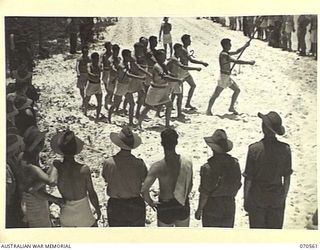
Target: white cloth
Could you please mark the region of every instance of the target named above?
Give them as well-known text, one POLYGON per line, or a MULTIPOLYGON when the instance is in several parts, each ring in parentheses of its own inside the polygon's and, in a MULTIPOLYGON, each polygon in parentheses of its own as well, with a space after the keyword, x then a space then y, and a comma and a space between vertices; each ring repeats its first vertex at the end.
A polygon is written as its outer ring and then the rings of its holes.
POLYGON ((234 82, 232 78, 230 77, 231 76, 226 74, 220 73, 220 76, 218 80, 218 86, 222 88, 227 88, 234 84, 234 82))
POLYGON ((23 195, 23 199, 26 205, 26 217, 30 228, 36 228, 51 227, 51 223, 49 215, 49 208, 48 201, 44 199, 40 199, 29 193, 24 192, 23 195))
POLYGON ((89 201, 87 196, 83 198, 84 199, 73 201, 67 201, 65 205, 61 208, 60 215, 61 228, 62 227, 91 227, 95 222, 95 217, 94 217, 90 207, 89 201))
POLYGON ((185 204, 186 199, 192 187, 192 180, 193 176, 192 171, 193 173, 192 166, 192 162, 184 157, 182 156, 181 155, 180 161, 181 165, 174 192, 174 197, 180 204, 184 206, 185 204))

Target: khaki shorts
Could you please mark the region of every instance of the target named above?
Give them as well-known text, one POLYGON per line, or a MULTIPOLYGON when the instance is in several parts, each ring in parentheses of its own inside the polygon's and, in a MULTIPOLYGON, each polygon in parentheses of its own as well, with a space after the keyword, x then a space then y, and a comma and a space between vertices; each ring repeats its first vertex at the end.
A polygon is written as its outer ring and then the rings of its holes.
POLYGON ((144 85, 144 81, 136 79, 131 79, 130 83, 129 81, 128 92, 131 93, 135 93, 140 91, 144 91, 145 90, 144 85))
POLYGON ((100 94, 102 94, 101 84, 99 83, 92 83, 88 82, 85 88, 85 94, 86 96, 90 96, 100 94))
POLYGON ((154 87, 151 85, 148 90, 145 101, 145 103, 151 106, 155 106, 163 104, 170 102, 170 98, 169 97, 171 88, 168 86, 167 86, 163 88, 158 88, 154 87))
POLYGON ((169 82, 169 85, 171 89, 170 93, 175 94, 182 94, 183 92, 183 85, 177 82, 169 82))
POLYGON ((234 84, 235 83, 231 77, 230 76, 230 75, 225 74, 221 73, 219 78, 218 81, 218 86, 222 88, 227 88, 234 84))
POLYGON ((88 73, 80 73, 80 74, 77 80, 77 87, 80 89, 84 89, 86 87, 88 80, 88 73))
POLYGON ((172 39, 171 34, 163 34, 163 44, 168 44, 172 43, 172 39))
POLYGON ((117 81, 116 82, 114 91, 114 95, 123 96, 127 94, 128 93, 128 89, 129 85, 128 83, 121 83, 117 81))

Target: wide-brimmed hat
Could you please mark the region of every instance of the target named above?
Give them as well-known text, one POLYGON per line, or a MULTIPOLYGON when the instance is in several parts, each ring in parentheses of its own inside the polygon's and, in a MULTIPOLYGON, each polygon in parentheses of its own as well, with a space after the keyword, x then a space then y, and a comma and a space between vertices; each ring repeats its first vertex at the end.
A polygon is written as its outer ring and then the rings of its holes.
POLYGON ((217 129, 213 134, 212 136, 208 137, 204 137, 204 139, 207 145, 215 151, 220 153, 224 153, 230 151, 233 147, 233 142, 228 139, 225 131, 221 129, 217 129))
POLYGON ((282 120, 280 116, 277 112, 273 111, 272 111, 265 115, 259 112, 258 115, 266 126, 268 128, 273 132, 279 135, 284 135, 285 133, 285 129, 282 125, 282 120))
POLYGON ((24 141, 22 137, 16 134, 8 134, 7 137, 7 154, 9 154, 13 152, 15 152, 20 148, 22 150, 24 149, 25 145, 24 141))
POLYGON ((23 137, 26 147, 26 151, 31 152, 32 152, 37 145, 43 140, 45 136, 45 132, 41 132, 36 126, 32 126, 25 130, 23 137))
POLYGON ((74 134, 74 132, 69 130, 65 130, 65 131, 55 134, 52 138, 50 144, 53 151, 61 155, 74 155, 78 154, 82 151, 84 144, 84 142, 74 134))
POLYGON ((113 143, 119 147, 126 150, 131 150, 137 148, 142 142, 141 138, 135 133, 133 133, 131 129, 128 127, 124 127, 119 133, 111 132, 110 134, 110 138, 113 143))

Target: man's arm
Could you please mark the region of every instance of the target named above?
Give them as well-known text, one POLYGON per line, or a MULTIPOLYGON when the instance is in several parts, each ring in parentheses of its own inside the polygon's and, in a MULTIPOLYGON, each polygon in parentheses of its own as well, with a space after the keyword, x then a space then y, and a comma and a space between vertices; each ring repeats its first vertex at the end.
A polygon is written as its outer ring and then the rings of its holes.
POLYGON ((88 194, 90 201, 94 207, 97 214, 97 220, 99 220, 101 216, 101 214, 98 197, 93 185, 90 171, 89 167, 85 166, 83 167, 85 167, 86 185, 88 194))
POLYGON ((132 61, 133 64, 135 64, 139 71, 147 75, 152 76, 152 74, 140 66, 136 61, 132 61))
POLYGON ((80 62, 78 59, 76 62, 76 67, 77 77, 81 76, 80 75, 80 71, 79 66, 80 62))
POLYGON ((199 67, 192 67, 182 64, 180 61, 176 60, 172 60, 172 63, 176 64, 176 65, 185 70, 194 70, 201 71, 201 68, 199 67))
POLYGON ((230 57, 229 61, 235 63, 235 64, 248 65, 254 65, 255 63, 255 61, 254 60, 250 61, 238 60, 231 57, 230 57))
POLYGON ((161 37, 163 30, 163 25, 162 23, 160 28, 159 35, 159 42, 161 42, 161 37))
POLYGON ((227 53, 229 53, 229 55, 235 55, 240 53, 247 48, 250 44, 250 42, 247 42, 246 44, 237 50, 232 52, 231 51, 227 53))
POLYGON ((198 60, 195 59, 190 56, 188 56, 188 60, 192 63, 196 64, 200 64, 206 67, 209 65, 208 63, 198 60))
POLYGON ((202 213, 203 209, 207 202, 209 196, 208 195, 204 193, 200 193, 198 205, 198 207, 195 213, 195 219, 200 220, 202 216, 202 213))
POLYGON ((150 193, 149 191, 151 187, 155 181, 157 177, 156 172, 156 171, 152 166, 145 180, 144 181, 141 191, 141 193, 145 201, 150 207, 154 209, 156 207, 157 203, 151 198, 150 193))

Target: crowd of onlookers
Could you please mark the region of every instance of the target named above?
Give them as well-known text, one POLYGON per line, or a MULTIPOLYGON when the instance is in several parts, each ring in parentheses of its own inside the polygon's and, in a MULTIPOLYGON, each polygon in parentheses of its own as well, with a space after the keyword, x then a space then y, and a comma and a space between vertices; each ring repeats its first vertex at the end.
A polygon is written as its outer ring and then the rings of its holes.
POLYGON ((287 51, 297 51, 302 56, 312 55, 317 59, 317 15, 300 15, 297 19, 292 15, 274 15, 272 16, 235 16, 226 18, 224 17, 212 17, 213 22, 218 22, 223 26, 227 26, 227 18, 230 30, 235 30, 242 31, 244 35, 252 38, 256 38, 268 42, 268 45, 277 48, 281 48, 287 51), (292 48, 292 34, 296 32, 298 44, 296 49, 292 48), (310 32, 310 52, 307 51, 306 40, 306 36, 307 32, 310 32))

